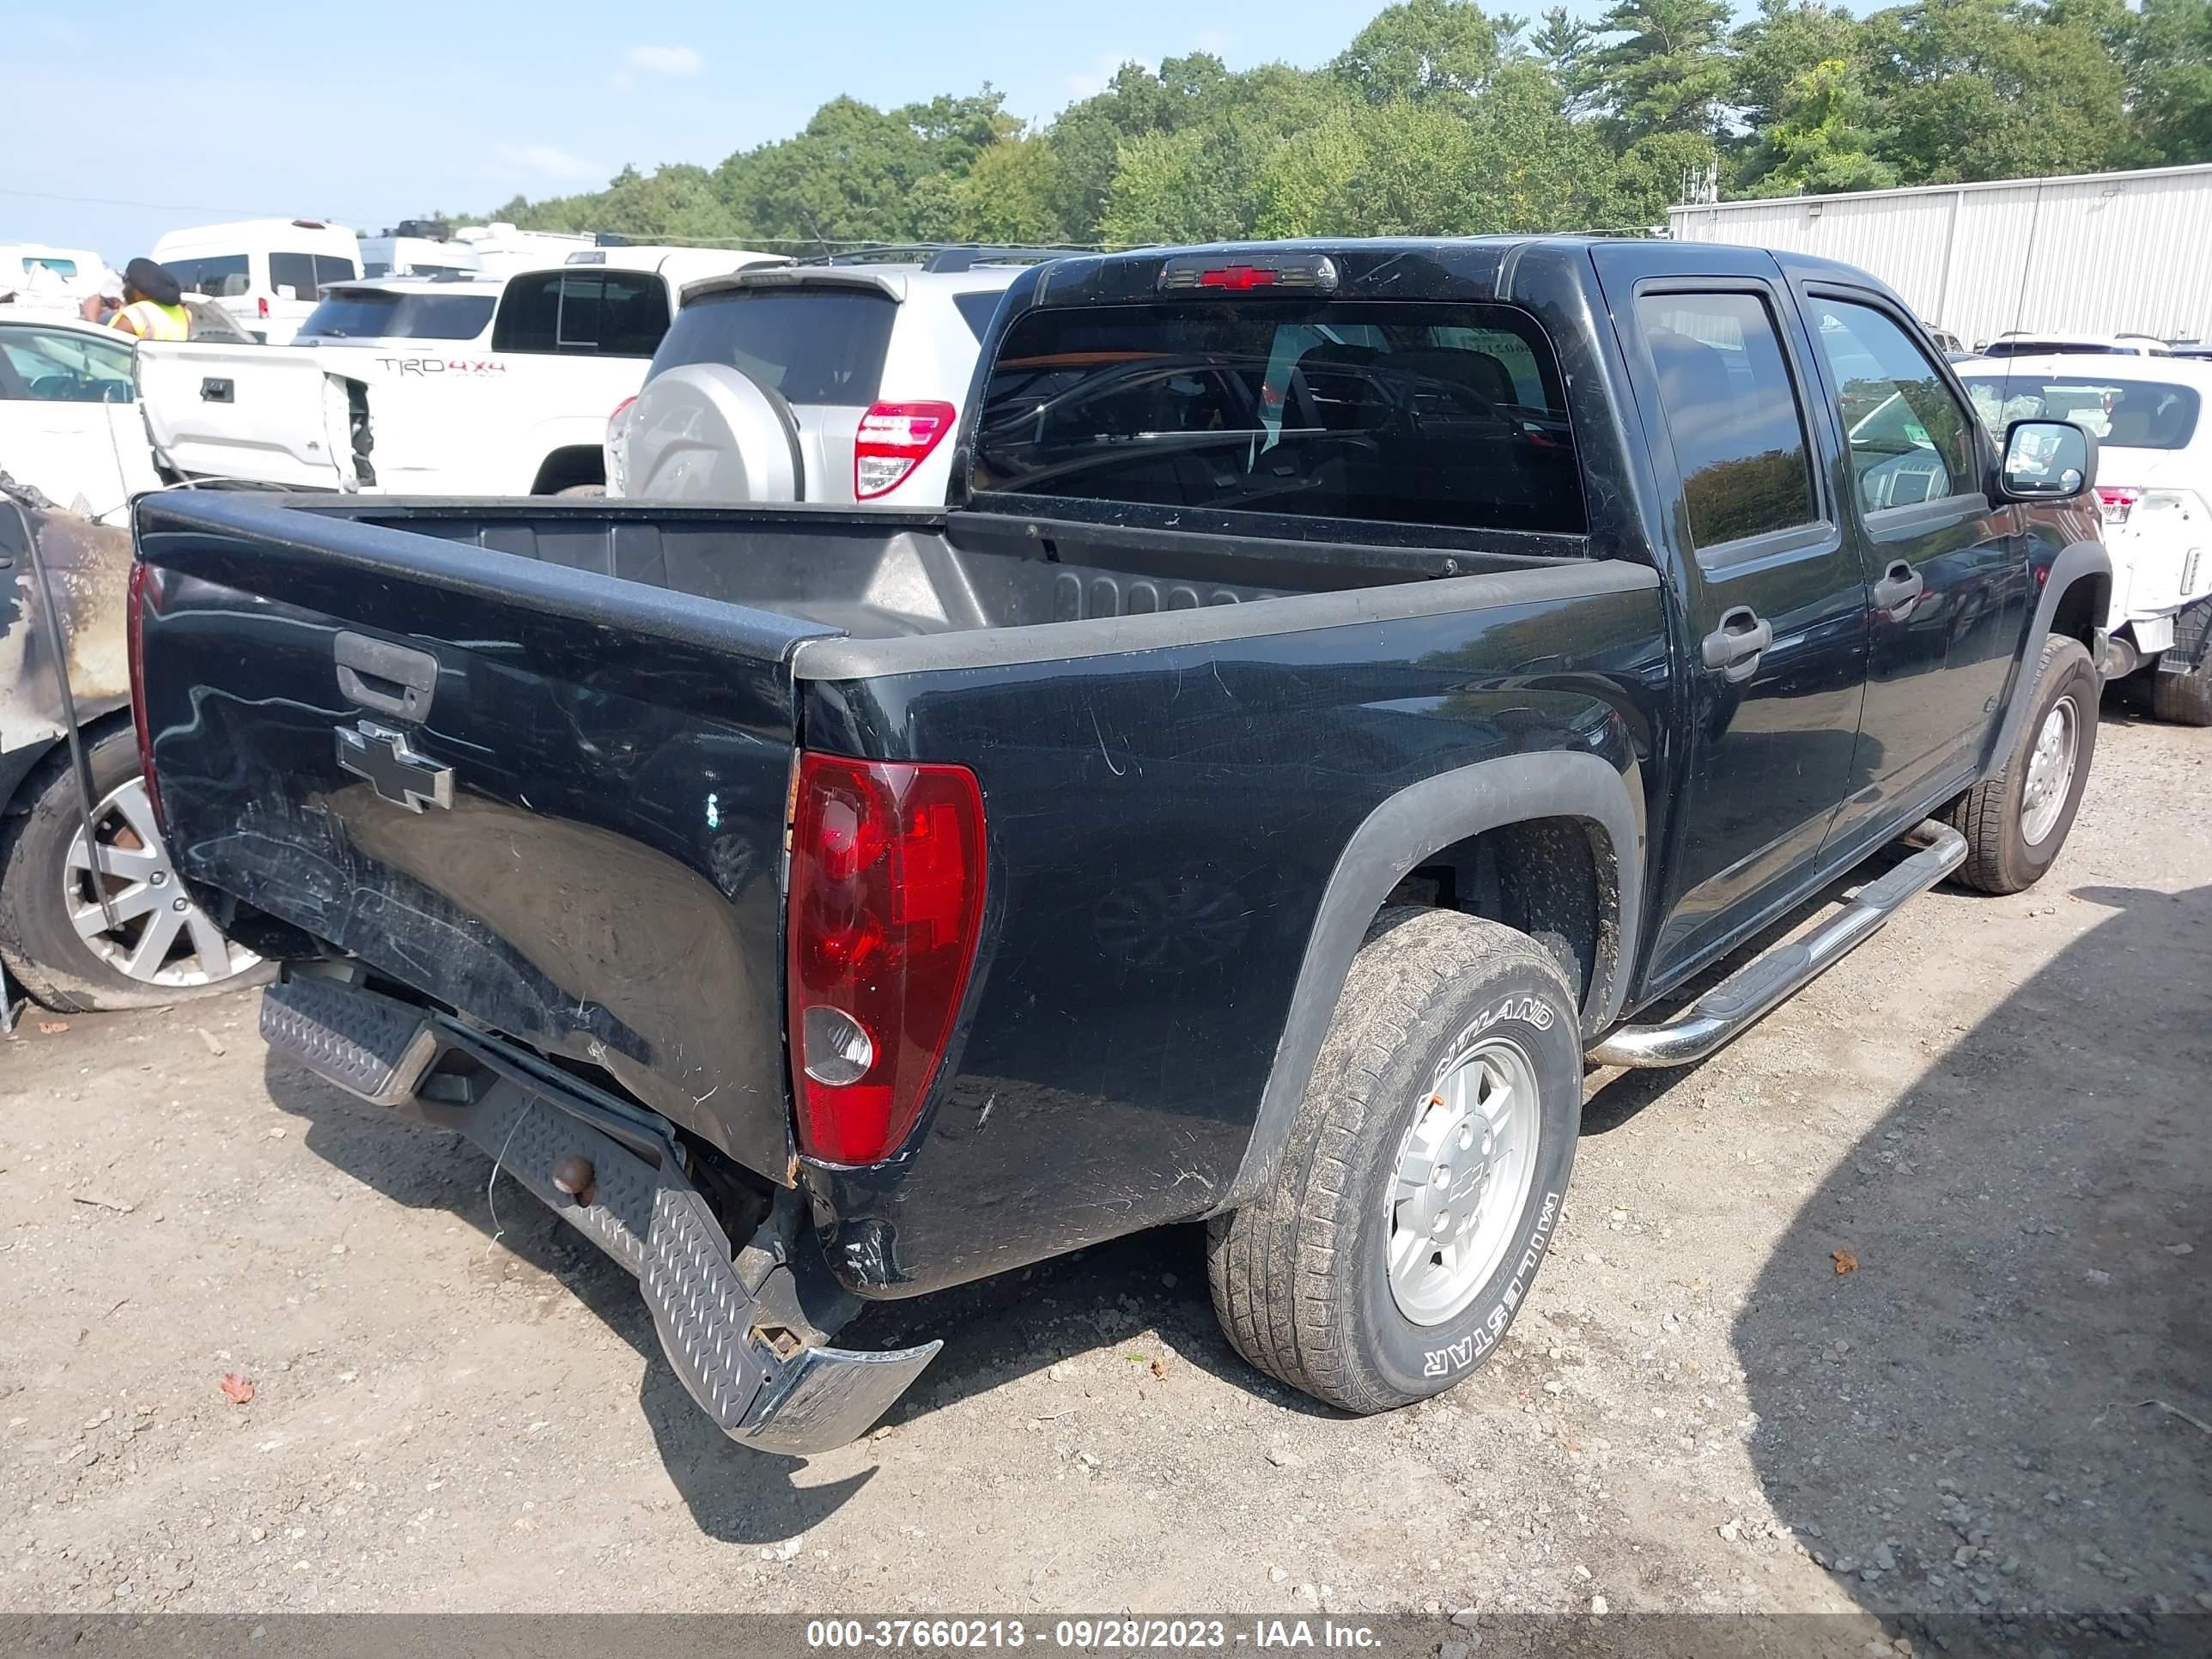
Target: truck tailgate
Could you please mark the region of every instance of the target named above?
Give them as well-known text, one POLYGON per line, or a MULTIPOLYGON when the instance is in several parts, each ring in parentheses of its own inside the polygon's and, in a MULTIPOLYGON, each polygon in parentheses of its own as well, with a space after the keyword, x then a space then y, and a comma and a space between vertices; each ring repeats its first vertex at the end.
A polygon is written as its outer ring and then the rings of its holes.
POLYGON ((352 476, 349 393, 343 378, 331 372, 322 353, 313 349, 149 342, 137 348, 134 371, 146 427, 157 452, 176 471, 194 478, 234 478, 267 483, 336 489, 352 476))
POLYGON ((787 1181, 791 1157, 779 989, 781 860, 794 732, 791 654, 800 640, 836 631, 783 617, 236 495, 173 493, 142 501, 137 524, 143 583, 138 667, 155 774, 177 866, 195 885, 219 890, 359 957, 376 971, 541 1050, 602 1066, 641 1100, 765 1176, 787 1181))

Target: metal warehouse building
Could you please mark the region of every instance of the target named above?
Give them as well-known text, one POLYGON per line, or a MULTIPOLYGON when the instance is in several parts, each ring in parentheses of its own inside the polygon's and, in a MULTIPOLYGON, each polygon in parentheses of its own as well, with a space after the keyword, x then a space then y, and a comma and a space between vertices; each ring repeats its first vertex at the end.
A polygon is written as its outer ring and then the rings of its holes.
POLYGON ((1977 344, 2012 329, 2094 333, 2141 331, 2171 338, 2212 338, 2212 164, 2126 172, 1674 207, 1668 211, 1672 238, 1773 247, 1836 258, 1870 270, 1898 291, 1924 320, 1977 344))

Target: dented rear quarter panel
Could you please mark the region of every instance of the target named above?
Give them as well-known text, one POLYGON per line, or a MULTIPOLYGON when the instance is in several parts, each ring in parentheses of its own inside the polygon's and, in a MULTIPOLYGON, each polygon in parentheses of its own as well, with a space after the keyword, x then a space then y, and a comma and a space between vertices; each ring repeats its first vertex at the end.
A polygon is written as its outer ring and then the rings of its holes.
POLYGON ((131 539, 128 528, 105 526, 59 509, 23 507, 0 495, 0 808, 4 808, 27 774, 67 734, 64 680, 75 697, 78 719, 88 723, 128 706, 130 689, 125 621, 131 539), (48 580, 63 643, 59 659, 52 649, 40 590, 30 557, 33 536, 48 580))

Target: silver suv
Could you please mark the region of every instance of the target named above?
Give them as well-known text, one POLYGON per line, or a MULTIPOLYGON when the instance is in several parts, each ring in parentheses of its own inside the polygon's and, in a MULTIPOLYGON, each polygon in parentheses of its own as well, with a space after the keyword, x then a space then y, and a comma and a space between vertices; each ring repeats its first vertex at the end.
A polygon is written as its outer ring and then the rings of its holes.
POLYGON ((946 495, 951 443, 985 332, 1005 290, 1025 266, 1058 257, 1062 251, 953 246, 927 250, 890 249, 708 277, 684 289, 682 307, 654 356, 642 389, 610 417, 605 445, 609 495, 696 503, 809 502, 941 506, 946 495))

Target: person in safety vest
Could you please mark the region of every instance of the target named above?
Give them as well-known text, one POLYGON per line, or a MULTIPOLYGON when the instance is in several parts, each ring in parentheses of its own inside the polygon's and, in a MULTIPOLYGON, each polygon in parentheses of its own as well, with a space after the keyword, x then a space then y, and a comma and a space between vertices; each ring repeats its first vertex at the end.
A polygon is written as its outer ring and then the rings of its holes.
POLYGON ((108 325, 142 339, 161 341, 185 341, 190 336, 190 316, 181 303, 181 290, 175 278, 154 261, 143 257, 131 259, 124 272, 124 306, 108 319, 108 325))

